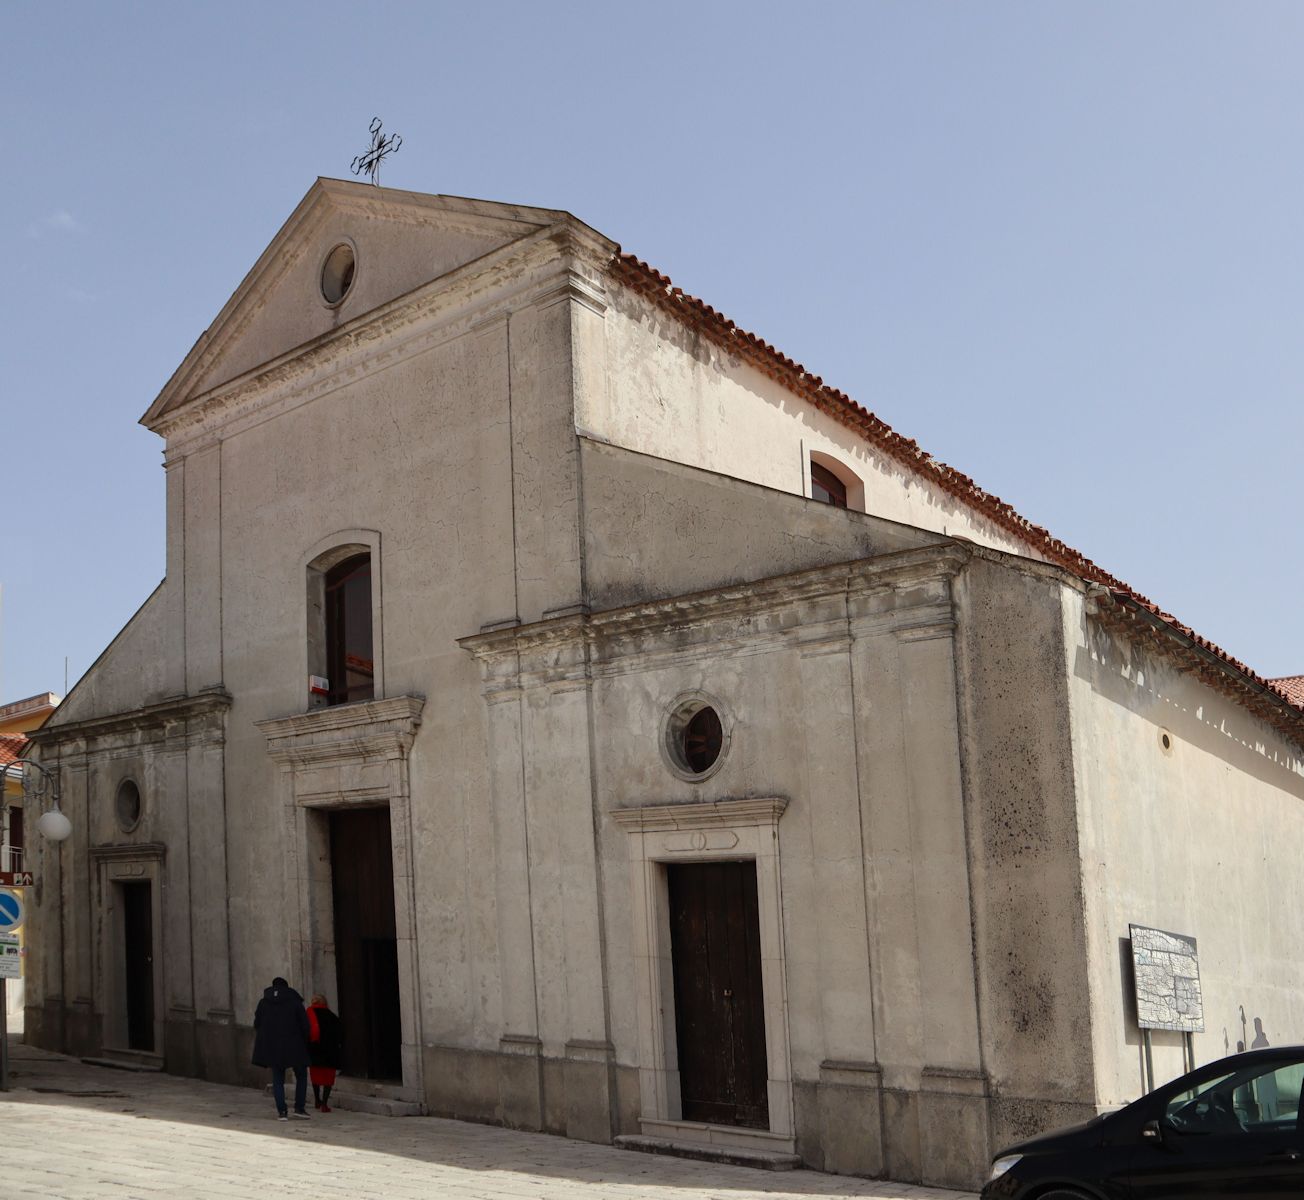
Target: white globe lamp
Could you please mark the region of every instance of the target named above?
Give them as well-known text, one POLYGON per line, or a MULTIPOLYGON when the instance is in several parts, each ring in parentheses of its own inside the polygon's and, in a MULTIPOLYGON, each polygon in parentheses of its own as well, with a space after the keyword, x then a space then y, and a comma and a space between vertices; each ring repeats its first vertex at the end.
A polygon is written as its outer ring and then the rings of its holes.
POLYGON ((53 808, 42 814, 37 823, 38 832, 45 838, 51 841, 60 842, 67 839, 72 832, 72 822, 57 808, 53 808))

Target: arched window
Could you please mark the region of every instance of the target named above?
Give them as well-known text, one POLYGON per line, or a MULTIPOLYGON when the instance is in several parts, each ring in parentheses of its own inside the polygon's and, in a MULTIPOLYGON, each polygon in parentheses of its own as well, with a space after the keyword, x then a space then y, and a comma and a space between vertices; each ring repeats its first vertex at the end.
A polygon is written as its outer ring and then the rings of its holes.
POLYGON ((816 462, 811 462, 811 495, 814 500, 843 508, 847 508, 847 492, 846 485, 832 471, 816 462))
POLYGON ((327 570, 324 579, 324 610, 326 665, 328 685, 325 702, 332 705, 373 699, 375 694, 372 606, 371 555, 361 553, 346 559, 327 570))
POLYGON ((811 450, 809 454, 810 486, 810 497, 816 501, 838 507, 865 512, 865 487, 860 477, 844 463, 831 455, 818 450, 811 450))

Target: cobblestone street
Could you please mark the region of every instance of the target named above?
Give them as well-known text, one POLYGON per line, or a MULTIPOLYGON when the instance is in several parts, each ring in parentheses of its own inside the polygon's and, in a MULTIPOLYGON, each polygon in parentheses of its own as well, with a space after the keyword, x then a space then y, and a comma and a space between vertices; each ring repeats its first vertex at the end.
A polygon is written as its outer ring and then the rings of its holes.
POLYGON ((921 1200, 973 1200, 967 1193, 865 1181, 803 1171, 777 1173, 660 1157, 539 1135, 432 1118, 389 1118, 339 1110, 304 1121, 277 1122, 271 1100, 255 1090, 98 1067, 21 1045, 12 1046, 10 1092, 0 1094, 4 1154, 0 1170, 0 1194, 7 1200, 162 1200, 173 1197, 265 1200, 269 1195, 330 1200, 335 1197, 461 1200, 600 1200, 668 1197, 674 1200, 785 1200, 797 1197, 917 1198, 921 1200))

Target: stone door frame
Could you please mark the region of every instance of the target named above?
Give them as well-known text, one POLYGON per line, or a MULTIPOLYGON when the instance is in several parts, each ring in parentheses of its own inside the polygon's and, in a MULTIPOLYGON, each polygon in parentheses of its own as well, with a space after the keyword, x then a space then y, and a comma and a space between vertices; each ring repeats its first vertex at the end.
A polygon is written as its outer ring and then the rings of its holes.
POLYGON ((332 809, 384 806, 390 813, 396 934, 398 942, 402 1072, 401 1085, 351 1079, 372 1094, 422 1103, 424 1095, 418 940, 415 894, 409 755, 424 705, 422 697, 404 696, 328 707, 300 715, 256 722, 268 740, 268 754, 282 766, 286 904, 288 935, 287 958, 302 981, 336 979, 333 896, 327 813, 332 809))
POLYGON ((644 1134, 680 1141, 747 1147, 790 1153, 795 1151, 794 1108, 788 1022, 778 823, 788 803, 784 798, 764 798, 651 806, 610 811, 610 816, 627 834, 632 896, 633 932, 632 954, 638 1010, 641 1127, 644 1134), (683 1121, 681 1112, 666 864, 742 860, 755 861, 768 1077, 769 1131, 683 1121))
POLYGON ((89 852, 94 865, 99 930, 96 942, 98 957, 94 971, 95 993, 103 1024, 100 1040, 104 1051, 115 1054, 164 1058, 166 1009, 165 1004, 163 894, 166 847, 160 843, 93 845, 89 852), (151 930, 153 957, 153 1052, 129 1049, 125 969, 125 936, 120 888, 124 884, 148 884, 151 889, 151 930))

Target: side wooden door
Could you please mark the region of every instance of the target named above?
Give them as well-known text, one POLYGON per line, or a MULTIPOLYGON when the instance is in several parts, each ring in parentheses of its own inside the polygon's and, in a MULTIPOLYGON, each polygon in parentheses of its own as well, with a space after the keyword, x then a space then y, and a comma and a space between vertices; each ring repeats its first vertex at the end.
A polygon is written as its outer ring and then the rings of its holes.
POLYGON ((154 1024, 153 923, 152 916, 152 885, 147 882, 120 884, 123 907, 123 920, 128 1048, 148 1052, 155 1051, 154 1024))
POLYGON ((681 1085, 682 1113, 684 1120, 768 1129, 769 1125, 766 1048, 755 862, 678 863, 667 866, 674 986, 676 1035, 681 1085))

